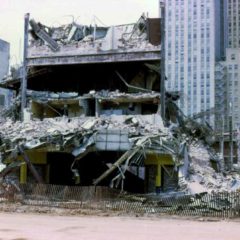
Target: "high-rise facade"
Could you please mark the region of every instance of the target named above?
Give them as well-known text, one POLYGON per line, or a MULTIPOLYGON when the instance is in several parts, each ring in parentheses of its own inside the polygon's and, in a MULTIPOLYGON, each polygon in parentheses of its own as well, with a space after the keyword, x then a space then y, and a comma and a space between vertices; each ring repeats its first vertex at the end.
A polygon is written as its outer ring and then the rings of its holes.
MULTIPOLYGON (((0 39, 0 82, 8 73, 9 67, 10 49, 10 45, 9 43, 5 41, 0 39)), ((8 90, 0 88, 0 108, 3 107, 8 107, 10 104, 10 100, 12 96, 12 92, 8 90)))
POLYGON ((9 60, 10 54, 9 56, 10 52, 9 53, 10 49, 10 45, 9 43, 5 41, 0 39, 0 81, 2 80, 4 76, 8 73, 9 65, 9 60))
POLYGON ((215 8, 215 57, 216 61, 221 61, 225 59, 226 55, 226 50, 228 42, 228 36, 227 32, 228 26, 227 20, 228 22, 227 7, 227 1, 229 0, 214 0, 215 8))
POLYGON ((227 2, 227 6, 226 8, 228 17, 227 20, 227 31, 226 29, 227 34, 228 48, 240 48, 240 1, 238 0, 226 0, 227 2))
MULTIPOLYGON (((218 24, 216 20, 217 12, 216 10, 220 5, 221 0, 165 0, 165 23, 165 68, 167 79, 166 86, 168 90, 179 91, 181 95, 180 105, 179 105, 185 114, 190 116, 196 113, 206 111, 215 107, 215 61, 217 51, 220 55, 221 48, 220 39, 215 37, 218 24)), ((210 116, 206 116, 206 120, 210 120, 210 116)))
POLYGON ((227 50, 226 48, 227 55, 225 63, 224 63, 227 67, 227 82, 229 86, 229 89, 226 94, 229 103, 231 107, 230 112, 229 112, 232 116, 233 124, 233 128, 236 129, 240 127, 240 98, 239 94, 240 88, 239 90, 240 82, 240 0, 227 0, 227 7, 226 5, 227 12, 227 26, 226 30, 227 34, 227 50))
MULTIPOLYGON (((216 78, 215 76, 216 86, 215 90, 216 92, 216 111, 220 117, 221 114, 224 121, 225 130, 228 130, 229 126, 230 115, 232 120, 233 129, 236 129, 240 127, 240 99, 239 95, 240 79, 240 0, 224 0, 224 7, 225 15, 224 22, 222 26, 224 30, 225 35, 224 35, 226 44, 224 45, 225 51, 225 58, 220 61, 216 63, 216 78)), ((222 120, 216 122, 217 129, 221 129, 222 120)))

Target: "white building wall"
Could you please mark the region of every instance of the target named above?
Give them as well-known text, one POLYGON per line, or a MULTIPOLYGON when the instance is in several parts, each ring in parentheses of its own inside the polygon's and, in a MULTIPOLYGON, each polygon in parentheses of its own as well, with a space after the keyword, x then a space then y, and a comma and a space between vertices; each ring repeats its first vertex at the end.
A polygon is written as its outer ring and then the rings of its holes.
POLYGON ((215 0, 165 0, 166 12, 166 40, 165 59, 166 75, 168 79, 167 86, 167 90, 171 91, 180 91, 182 97, 179 104, 180 107, 186 115, 191 115, 214 107, 215 97, 214 89, 215 50, 215 10, 215 0))
POLYGON ((235 130, 239 125, 240 127, 240 94, 239 96, 240 88, 240 48, 235 48, 237 49, 227 49, 226 52, 226 62, 225 62, 227 69, 227 75, 228 91, 227 95, 228 99, 228 103, 232 105, 232 109, 228 109, 228 115, 232 114, 233 120, 233 126, 235 130))
POLYGON ((240 24, 240 1, 238 0, 227 0, 227 4, 228 24, 228 48, 239 48, 240 46, 240 28, 239 30, 240 24))
MULTIPOLYGON (((240 94, 239 96, 240 88, 240 48, 226 48, 226 60, 220 62, 216 64, 216 94, 217 92, 216 101, 216 111, 218 114, 218 116, 224 115, 224 120, 225 130, 228 131, 229 127, 229 117, 232 116, 233 124, 233 128, 236 129, 240 124, 240 94), (221 70, 219 75, 219 66, 222 66, 222 72, 221 70)), ((219 123, 219 119, 216 119, 216 125, 222 125, 219 123)))

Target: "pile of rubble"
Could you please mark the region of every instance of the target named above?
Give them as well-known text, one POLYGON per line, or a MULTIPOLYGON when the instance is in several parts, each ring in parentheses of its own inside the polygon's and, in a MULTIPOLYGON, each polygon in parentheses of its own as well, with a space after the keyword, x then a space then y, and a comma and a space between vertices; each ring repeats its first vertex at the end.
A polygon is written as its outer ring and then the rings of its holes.
MULTIPOLYGON (((57 118, 47 118, 42 120, 33 120, 26 122, 15 122, 10 119, 0 119, 0 136, 1 144, 0 149, 2 157, 7 157, 16 150, 18 145, 24 146, 25 149, 29 149, 38 148, 47 144, 55 144, 62 148, 72 146, 72 151, 83 144, 82 138, 85 137, 89 138, 98 132, 104 129, 109 130, 117 129, 121 131, 127 131, 130 139, 132 138, 133 143, 139 142, 143 144, 145 140, 149 138, 152 142, 148 146, 152 148, 156 147, 159 148, 161 143, 165 150, 169 149, 175 157, 175 163, 180 166, 182 164, 181 147, 181 136, 174 137, 174 133, 171 132, 172 128, 165 128, 159 115, 155 114, 150 117, 145 116, 107 116, 99 118, 93 117, 83 117, 69 118, 65 117, 57 118)), ((184 180, 185 188, 183 190, 188 193, 233 191, 240 189, 240 177, 238 173, 225 175, 215 170, 211 165, 211 156, 207 147, 200 141, 189 146, 189 165, 187 177, 184 180)))
POLYGON ((109 116, 102 116, 101 118, 93 117, 82 117, 70 118, 66 117, 52 118, 46 118, 41 121, 36 119, 25 122, 16 121, 16 122, 10 119, 0 119, 0 144, 1 142, 0 150, 3 157, 15 150, 19 144, 25 148, 28 149, 38 148, 44 145, 49 145, 53 144, 58 146, 62 149, 71 147, 73 149, 82 145, 82 138, 91 136, 103 130, 111 130, 126 131, 130 137, 138 139, 138 137, 155 136, 167 137, 167 129, 163 127, 161 119, 158 115, 144 116, 122 116, 113 115, 109 116))
MULTIPOLYGON (((99 117, 88 117, 84 116, 76 117, 69 117, 65 116, 52 118, 34 119, 21 122, 14 119, 1 117, 0 120, 0 152, 3 162, 7 159, 13 159, 19 152, 19 146, 26 150, 48 147, 55 147, 55 150, 65 151, 72 154, 76 157, 86 151, 89 146, 95 146, 97 139, 96 135, 104 131, 115 131, 126 133, 129 143, 130 149, 140 150, 143 157, 146 150, 150 150, 167 153, 171 155, 176 169, 182 169, 179 178, 179 189, 187 193, 234 191, 240 189, 240 177, 238 173, 230 173, 226 175, 219 170, 220 159, 218 155, 213 152, 209 144, 212 140, 212 135, 208 127, 190 119, 184 118, 181 114, 177 114, 177 109, 173 108, 175 105, 170 101, 166 103, 167 109, 171 106, 172 110, 170 115, 175 116, 177 123, 173 123, 169 117, 168 127, 164 126, 162 119, 159 114, 145 115, 102 115, 99 117), (215 170, 213 167, 212 162, 217 166, 215 170)), ((80 96, 76 93, 72 92, 68 93, 57 93, 34 91, 28 91, 27 95, 30 100, 44 102, 56 100, 75 99, 78 101, 85 97, 91 97, 103 101, 112 101, 121 102, 131 97, 131 101, 142 99, 155 98, 159 100, 159 93, 134 93, 130 94, 117 91, 111 91, 104 90, 100 91, 91 91, 87 94, 80 96)))
POLYGON ((57 51, 59 55, 62 52, 74 53, 76 50, 82 53, 88 53, 112 50, 131 50, 135 49, 137 50, 150 48, 148 49, 158 48, 147 41, 148 37, 147 24, 148 24, 146 16, 142 15, 138 21, 134 24, 121 25, 108 27, 104 26, 90 26, 79 24, 76 22, 58 27, 49 27, 41 23, 37 23, 34 19, 30 19, 31 30, 30 32, 32 37, 31 40, 30 55, 38 54, 39 51, 43 51, 49 55, 57 51))
POLYGON ((81 96, 76 92, 60 92, 54 93, 56 92, 42 91, 38 91, 28 90, 27 93, 27 97, 31 100, 44 101, 59 100, 74 99, 79 100, 85 98, 94 98, 100 100, 105 100, 109 101, 113 100, 118 101, 128 101, 130 98, 134 103, 134 100, 139 101, 145 101, 149 99, 156 99, 156 101, 160 99, 160 94, 156 92, 150 90, 149 89, 147 93, 137 92, 139 93, 129 93, 121 92, 118 90, 113 91, 105 90, 97 91, 93 90, 89 91, 89 93, 81 95, 81 96))
POLYGON ((150 133, 153 134, 161 134, 166 135, 166 128, 164 128, 160 118, 152 114, 151 117, 145 117, 140 115, 132 116, 121 116, 113 115, 111 116, 102 116, 101 118, 93 117, 80 117, 70 118, 66 117, 52 118, 46 118, 42 120, 37 119, 25 122, 16 121, 16 122, 10 119, 1 119, 0 121, 1 127, 0 125, 1 139, 3 141, 9 139, 12 143, 25 142, 32 141, 30 140, 50 137, 51 135, 58 134, 64 135, 73 134, 78 132, 91 131, 93 132, 97 130, 107 129, 111 129, 128 130, 129 133, 133 135, 146 135, 150 133), (158 120, 161 122, 155 124, 153 121, 157 121, 158 120))
POLYGON ((186 187, 188 192, 193 194, 198 193, 205 192, 209 193, 216 192, 225 192, 240 191, 240 174, 236 172, 231 172, 227 173, 227 174, 223 172, 217 171, 213 167, 211 163, 211 156, 207 147, 200 142, 196 145, 191 145, 189 153, 191 161, 190 160, 189 175, 187 181, 186 187))

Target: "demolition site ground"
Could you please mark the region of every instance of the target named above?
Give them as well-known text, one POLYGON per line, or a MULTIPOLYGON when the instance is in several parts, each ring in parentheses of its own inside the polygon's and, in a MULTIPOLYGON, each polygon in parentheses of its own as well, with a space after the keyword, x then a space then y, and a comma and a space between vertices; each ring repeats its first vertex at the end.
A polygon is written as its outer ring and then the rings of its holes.
POLYGON ((138 218, 131 216, 93 216, 58 216, 46 214, 6 213, 1 213, 0 216, 1 225, 0 230, 0 239, 9 240, 31 240, 29 239, 41 240, 51 238, 52 240, 59 239, 71 240, 74 239, 84 239, 88 240, 93 239, 115 240, 124 239, 140 239, 138 240, 148 239, 152 240, 166 238, 172 240, 182 239, 186 240, 193 239, 198 240, 202 239, 235 240, 239 239, 239 235, 240 231, 239 227, 239 221, 218 221, 211 219, 203 221, 203 219, 190 219, 174 218, 170 219, 165 217, 158 218, 154 217, 138 217, 138 218))

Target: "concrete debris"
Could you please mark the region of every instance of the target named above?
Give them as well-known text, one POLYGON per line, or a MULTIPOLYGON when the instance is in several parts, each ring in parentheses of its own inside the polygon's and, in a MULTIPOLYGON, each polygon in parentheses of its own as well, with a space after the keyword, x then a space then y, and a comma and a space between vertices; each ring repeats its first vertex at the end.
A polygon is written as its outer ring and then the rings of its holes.
MULTIPOLYGON (((213 159, 212 154, 202 137, 199 139, 193 134, 187 131, 183 134, 178 125, 168 128, 164 127, 158 114, 153 115, 115 116, 87 117, 80 117, 70 118, 66 117, 48 118, 41 120, 31 120, 28 122, 16 122, 10 119, 0 119, 0 141, 1 143, 0 150, 3 162, 10 159, 14 159, 17 154, 27 150, 46 148, 55 146, 54 151, 66 151, 70 153, 77 159, 79 159, 90 151, 96 151, 99 138, 96 136, 104 130, 108 132, 115 131, 119 133, 125 131, 129 139, 130 153, 135 149, 140 155, 133 154, 129 160, 127 160, 129 156, 119 158, 120 163, 117 161, 104 173, 100 177, 94 181, 95 185, 99 183, 116 169, 120 169, 121 165, 125 162, 130 166, 130 163, 136 161, 136 157, 143 156, 148 152, 155 151, 171 154, 176 168, 184 169, 179 176, 179 191, 192 194, 196 194, 204 192, 213 193, 211 192, 236 191, 240 191, 240 175, 236 173, 232 173, 227 175, 214 169, 211 164, 213 159), (188 159, 189 164, 186 164, 184 159, 188 159), (23 147, 19 152, 19 146, 23 147)), ((118 178, 124 180, 124 175, 128 168, 126 165, 124 171, 112 180, 119 182, 118 178)), ((73 167, 74 176, 79 180, 79 173, 73 167)), ((142 166, 143 162, 139 165, 142 166)))
POLYGON ((47 43, 50 48, 54 51, 58 51, 59 49, 59 47, 56 41, 53 39, 51 37, 44 27, 40 24, 37 24, 33 19, 29 21, 32 28, 32 32, 44 42, 47 43))
POLYGON ((23 143, 26 148, 30 148, 39 147, 43 142, 47 142, 53 140, 53 137, 60 135, 66 137, 70 134, 83 134, 89 131, 93 132, 96 130, 108 129, 109 130, 118 128, 120 130, 127 130, 132 135, 149 135, 153 130, 156 134, 160 134, 167 129, 162 129, 157 125, 154 124, 155 119, 153 115, 151 117, 147 116, 134 116, 133 119, 139 123, 138 126, 132 126, 136 124, 129 123, 125 120, 130 118, 129 117, 121 118, 117 118, 113 116, 97 118, 93 117, 89 117, 69 118, 65 117, 57 118, 49 118, 41 120, 32 120, 28 122, 15 122, 9 119, 0 120, 1 126, 0 125, 1 138, 2 142, 8 143, 10 144, 9 149, 15 145, 23 143), (146 130, 145 125, 147 124, 149 129, 146 130))
POLYGON ((158 93, 153 92, 153 91, 149 93, 140 93, 142 92, 136 93, 127 93, 119 92, 118 90, 114 91, 102 90, 103 91, 94 92, 92 91, 85 95, 83 96, 93 96, 101 100, 108 100, 110 101, 112 99, 120 99, 124 98, 125 99, 129 99, 133 100, 136 99, 140 99, 144 100, 149 98, 150 99, 156 98, 158 99, 160 98, 160 94, 158 93))
MULTIPOLYGON (((179 178, 178 182, 179 190, 188 193, 193 193, 219 191, 226 191, 238 190, 240 185, 240 179, 238 175, 228 175, 226 178, 219 170, 219 156, 208 146, 212 142, 211 131, 208 127, 194 121, 182 115, 170 95, 169 96, 166 105, 169 110, 168 127, 164 127, 163 121, 159 114, 147 115, 134 115, 102 114, 100 118, 99 116, 89 117, 85 115, 78 117, 70 117, 66 116, 51 118, 45 118, 39 119, 35 118, 22 122, 4 118, 0 119, 0 150, 2 155, 3 161, 8 161, 15 158, 16 154, 22 153, 28 150, 41 149, 48 149, 52 151, 64 151, 70 153, 76 159, 80 159, 88 153, 98 150, 116 149, 127 151, 137 148, 140 155, 133 156, 131 159, 121 158, 120 164, 114 163, 107 172, 102 174, 94 183, 97 184, 101 181, 116 169, 120 170, 120 174, 113 179, 118 186, 120 179, 125 180, 124 176, 129 170, 134 161, 140 167, 144 166, 143 161, 137 162, 140 156, 144 159, 147 153, 153 152, 157 152, 171 155, 176 171, 178 171, 179 178), (114 141, 120 141, 116 143, 103 140, 108 135, 113 137, 114 141), (122 133, 126 135, 125 140, 121 139, 117 140, 122 133), (125 161, 127 164, 121 173, 121 166, 125 161), (211 162, 215 163, 216 170, 211 166, 211 162), (172 121, 174 115, 176 120, 172 121)), ((27 91, 28 100, 35 102, 46 104, 62 104, 64 106, 74 100, 74 103, 81 104, 83 99, 93 99, 101 104, 109 102, 114 102, 115 104, 154 101, 159 101, 160 97, 159 93, 150 92, 126 93, 106 90, 98 91, 92 90, 87 94, 81 96, 77 93, 71 92, 67 93, 65 92, 59 93, 35 91, 27 91)), ((72 171, 78 182, 79 176, 78 170, 72 167, 72 171)), ((170 176, 170 172, 163 166, 164 170, 170 176)), ((36 178, 40 181, 38 175, 36 178)))
MULTIPOLYGON (((31 20, 31 38, 26 61, 28 89, 22 101, 24 105, 20 123, 20 96, 16 97, 12 107, 0 115, 0 151, 2 163, 7 164, 1 172, 4 176, 13 169, 20 167, 19 178, 22 183, 27 183, 28 168, 38 183, 45 181, 51 183, 77 185, 96 185, 101 184, 118 188, 135 192, 159 193, 173 191, 195 194, 209 192, 240 191, 239 166, 234 166, 235 173, 224 174, 220 156, 210 146, 215 140, 214 132, 208 124, 203 124, 190 117, 185 116, 175 103, 182 96, 177 92, 165 92, 160 81, 165 81, 165 77, 160 75, 160 42, 154 31, 160 27, 160 20, 154 19, 150 20, 143 15, 135 24, 104 27, 82 25, 75 22, 59 27, 49 27, 31 20), (12 168, 8 168, 14 163, 21 163, 12 168), (23 100, 28 100, 26 105, 23 100)), ((14 85, 14 89, 19 92, 19 78, 16 83, 11 80, 6 86, 14 85)))
POLYGON ((30 20, 31 30, 30 32, 32 37, 29 52, 30 55, 35 55, 40 53, 40 51, 50 54, 56 52, 60 53, 63 52, 73 52, 77 50, 81 52, 98 52, 118 49, 120 51, 128 49, 130 50, 134 49, 159 48, 148 42, 148 34, 147 28, 148 20, 145 16, 141 16, 139 20, 136 23, 124 25, 106 27, 98 26, 97 25, 93 26, 82 25, 75 22, 58 27, 49 27, 40 23, 36 23, 34 19, 30 20))
POLYGON ((95 119, 91 119, 87 121, 81 126, 84 130, 88 130, 92 129, 97 122, 97 120, 95 119))
POLYGON ((19 120, 20 118, 20 99, 18 95, 16 98, 14 98, 12 102, 10 107, 9 108, 5 108, 1 109, 0 120, 2 119, 4 121, 5 118, 10 118, 14 121, 19 120))
POLYGON ((78 159, 79 159, 81 155, 82 157, 82 154, 87 152, 87 149, 89 149, 89 147, 94 145, 95 143, 94 135, 89 136, 91 137, 87 136, 84 136, 83 141, 80 147, 77 147, 73 149, 72 154, 72 155, 78 159))
POLYGON ((118 90, 114 91, 105 90, 97 91, 93 90, 88 93, 89 94, 84 94, 80 97, 79 94, 75 92, 67 92, 57 93, 45 91, 38 91, 28 90, 27 93, 28 98, 37 101, 45 101, 69 99, 79 99, 77 100, 89 98, 96 99, 101 102, 106 101, 126 102, 130 101, 135 102, 141 102, 151 100, 149 101, 153 100, 157 103, 159 101, 160 95, 159 93, 153 93, 155 92, 147 93, 129 93, 119 92, 118 90))
POLYGON ((202 143, 198 145, 191 145, 189 151, 191 161, 190 162, 189 175, 186 182, 185 181, 186 186, 185 187, 188 193, 194 194, 204 192, 212 193, 213 192, 230 192, 240 190, 240 175, 237 173, 230 173, 226 175, 222 172, 217 172, 211 165, 211 154, 208 150, 202 143))
MULTIPOLYGON (((54 144, 63 150, 64 148, 69 150, 69 146, 72 146, 70 152, 76 157, 80 156, 91 146, 96 145, 96 134, 104 129, 108 131, 118 129, 118 131, 127 131, 132 147, 135 145, 138 149, 137 153, 142 149, 156 150, 171 153, 173 157, 175 164, 180 167, 184 162, 184 150, 187 145, 183 145, 179 134, 176 139, 170 131, 172 128, 165 128, 160 124, 154 124, 156 116, 137 116, 113 117, 115 116, 97 118, 95 117, 84 117, 70 118, 64 117, 51 119, 36 120, 32 120, 28 122, 14 122, 9 119, 1 120, 0 133, 1 131, 1 152, 3 159, 7 159, 12 158, 12 154, 17 151, 18 146, 23 146, 24 149, 40 149, 49 145, 54 144)), ((207 147, 205 147, 203 143, 199 142, 197 144, 189 146, 189 150, 190 164, 184 179, 179 179, 179 184, 181 191, 192 194, 203 192, 229 191, 238 190, 240 187, 240 178, 238 174, 225 176, 221 173, 215 171, 211 165, 211 157, 207 147)), ((93 182, 96 184, 102 180, 93 182)), ((113 164, 115 169, 117 164, 113 164)), ((185 134, 183 137, 186 138, 185 134)))
POLYGON ((28 90, 27 92, 27 96, 32 99, 42 100, 59 99, 70 99, 75 98, 79 96, 79 94, 75 92, 65 92, 57 93, 45 91, 38 91, 28 90))

